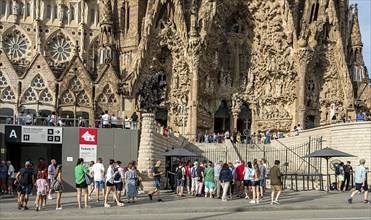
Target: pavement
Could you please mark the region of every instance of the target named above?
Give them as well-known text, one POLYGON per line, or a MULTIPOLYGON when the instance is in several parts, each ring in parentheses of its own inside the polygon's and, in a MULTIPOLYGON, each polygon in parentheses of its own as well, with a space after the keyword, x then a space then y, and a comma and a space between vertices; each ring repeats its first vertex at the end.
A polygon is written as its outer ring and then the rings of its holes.
POLYGON ((0 219, 11 218, 15 218, 19 219, 26 218, 30 219, 44 217, 75 217, 79 216, 134 215, 138 216, 153 215, 163 215, 165 214, 172 215, 176 213, 182 214, 227 213, 270 211, 297 211, 304 210, 308 211, 313 210, 335 210, 339 209, 346 210, 359 210, 366 213, 369 211, 371 220, 371 204, 363 204, 363 195, 357 195, 354 199, 352 204, 348 204, 347 200, 351 192, 331 192, 330 194, 320 191, 302 191, 298 192, 285 190, 281 195, 280 201, 281 205, 270 205, 270 195, 269 191, 259 204, 250 204, 248 200, 236 198, 223 202, 219 199, 201 198, 190 196, 182 197, 178 197, 173 193, 169 191, 162 192, 161 197, 165 202, 157 202, 156 196, 151 202, 146 194, 139 195, 135 203, 128 203, 123 199, 125 203, 125 207, 118 207, 114 205, 111 198, 110 204, 114 207, 106 208, 103 207, 103 202, 95 203, 95 194, 89 202, 90 209, 77 209, 76 193, 71 192, 62 194, 61 202, 63 210, 55 210, 55 199, 47 201, 47 205, 41 211, 36 212, 33 207, 35 196, 31 196, 29 203, 30 210, 24 211, 18 211, 17 206, 16 197, 4 196, 0 197, 0 219))

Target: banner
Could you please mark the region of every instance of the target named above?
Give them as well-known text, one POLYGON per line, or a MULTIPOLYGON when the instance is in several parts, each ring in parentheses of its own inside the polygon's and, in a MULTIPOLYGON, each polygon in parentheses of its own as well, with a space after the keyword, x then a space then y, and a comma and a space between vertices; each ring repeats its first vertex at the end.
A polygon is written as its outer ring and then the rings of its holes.
POLYGON ((96 162, 97 154, 97 134, 98 130, 96 129, 84 128, 80 128, 80 137, 79 144, 80 142, 79 149, 79 157, 84 159, 85 162, 88 162, 92 161, 96 162))

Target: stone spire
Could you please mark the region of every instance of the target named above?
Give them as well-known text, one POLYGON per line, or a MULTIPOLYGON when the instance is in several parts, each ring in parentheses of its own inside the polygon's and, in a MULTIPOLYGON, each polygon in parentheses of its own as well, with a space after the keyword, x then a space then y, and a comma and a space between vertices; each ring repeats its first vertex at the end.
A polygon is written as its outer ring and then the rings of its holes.
POLYGON ((361 34, 359 22, 358 15, 358 11, 357 4, 355 4, 354 7, 354 9, 352 21, 351 38, 351 46, 354 47, 354 46, 359 47, 363 47, 362 39, 361 34))
POLYGON ((100 24, 99 47, 99 65, 108 64, 113 64, 115 67, 116 61, 115 63, 116 57, 114 43, 114 30, 113 17, 111 0, 100 0, 99 2, 101 11, 100 12, 101 16, 100 24))

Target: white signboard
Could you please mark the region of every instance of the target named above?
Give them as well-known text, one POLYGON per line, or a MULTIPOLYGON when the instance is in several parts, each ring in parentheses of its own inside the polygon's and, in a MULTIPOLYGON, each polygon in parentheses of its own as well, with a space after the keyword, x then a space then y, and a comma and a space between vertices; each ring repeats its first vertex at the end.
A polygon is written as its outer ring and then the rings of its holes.
POLYGON ((25 143, 39 143, 58 144, 62 144, 62 128, 47 126, 49 127, 28 126, 22 126, 22 142, 25 143))
POLYGON ((97 145, 86 145, 80 144, 79 157, 79 158, 83 158, 85 162, 96 161, 97 153, 97 145))

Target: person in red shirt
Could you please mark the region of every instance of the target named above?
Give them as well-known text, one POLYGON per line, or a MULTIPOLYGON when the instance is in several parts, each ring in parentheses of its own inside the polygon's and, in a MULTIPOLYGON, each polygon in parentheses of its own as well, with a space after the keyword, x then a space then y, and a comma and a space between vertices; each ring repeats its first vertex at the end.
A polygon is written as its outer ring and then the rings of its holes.
POLYGON ((240 164, 236 167, 236 172, 237 188, 237 192, 236 190, 237 196, 242 197, 243 195, 243 186, 244 174, 245 166, 245 162, 243 159, 240 164))
MULTIPOLYGON (((38 171, 47 170, 48 166, 48 165, 45 161, 45 159, 41 157, 40 159, 39 157, 38 169, 38 171)), ((44 172, 44 175, 47 180, 48 175, 47 172, 44 172)))
POLYGON ((186 165, 185 168, 186 183, 184 184, 186 185, 188 194, 191 194, 191 162, 192 161, 188 160, 186 165))

